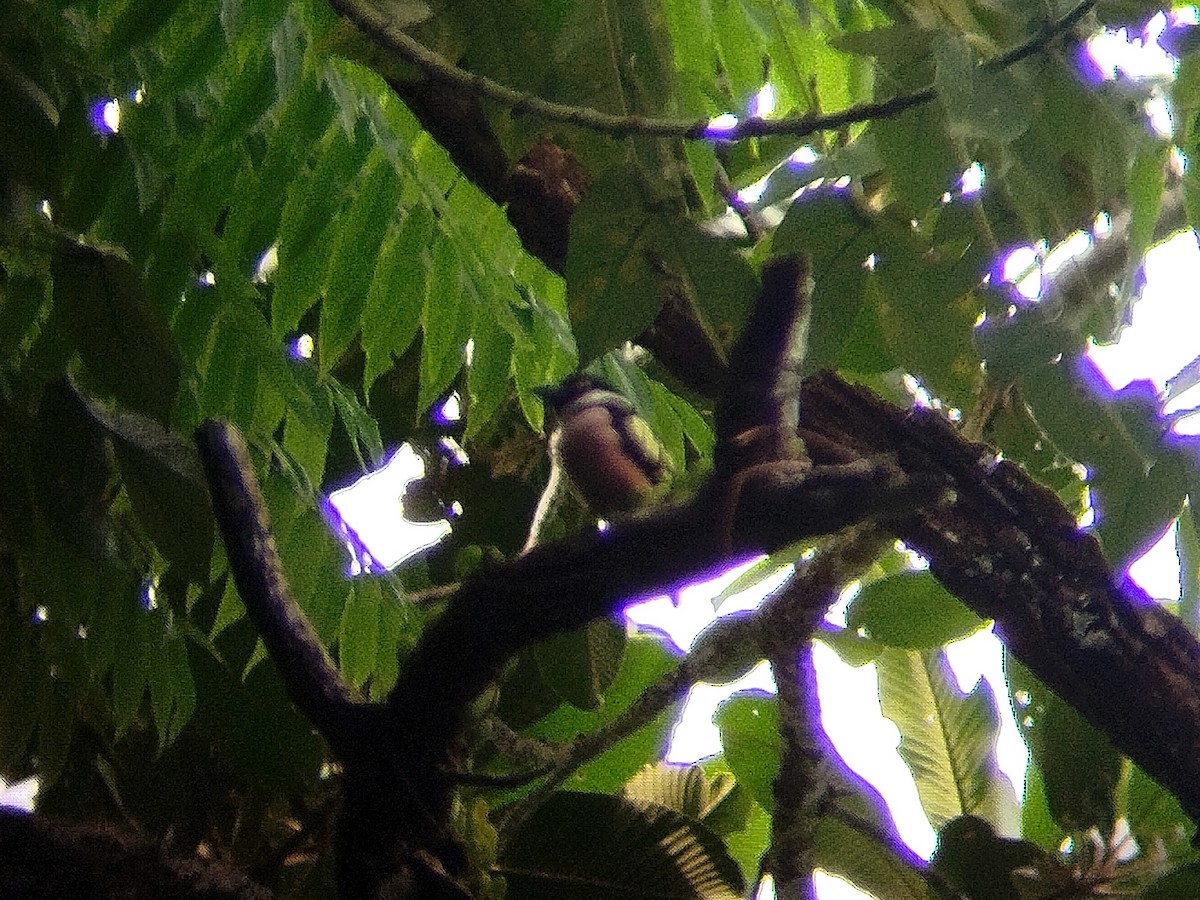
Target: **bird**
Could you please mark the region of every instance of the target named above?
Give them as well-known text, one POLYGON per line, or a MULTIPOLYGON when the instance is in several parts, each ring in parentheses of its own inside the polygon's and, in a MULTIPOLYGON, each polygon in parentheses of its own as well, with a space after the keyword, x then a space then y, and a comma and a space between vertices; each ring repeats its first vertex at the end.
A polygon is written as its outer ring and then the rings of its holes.
POLYGON ((534 390, 555 414, 557 423, 550 437, 551 464, 564 473, 595 515, 600 518, 634 512, 653 499, 670 475, 671 465, 664 446, 630 400, 600 378, 578 374, 569 377, 559 385, 534 390))

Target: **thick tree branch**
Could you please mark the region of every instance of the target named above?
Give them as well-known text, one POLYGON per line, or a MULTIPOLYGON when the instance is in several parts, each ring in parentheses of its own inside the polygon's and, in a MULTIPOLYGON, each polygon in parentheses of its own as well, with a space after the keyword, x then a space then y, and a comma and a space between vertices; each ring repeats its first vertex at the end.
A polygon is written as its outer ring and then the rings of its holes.
POLYGON ((894 453, 906 473, 941 473, 952 491, 945 502, 929 506, 898 524, 897 535, 929 559, 933 574, 982 616, 994 619, 1004 644, 1047 685, 1113 739, 1114 743, 1176 796, 1190 816, 1200 819, 1200 645, 1181 621, 1152 602, 1132 584, 1117 584, 1095 537, 1083 531, 1053 493, 1011 462, 999 460, 991 448, 965 441, 947 422, 931 411, 898 409, 829 375, 806 384, 804 426, 862 454, 894 453))

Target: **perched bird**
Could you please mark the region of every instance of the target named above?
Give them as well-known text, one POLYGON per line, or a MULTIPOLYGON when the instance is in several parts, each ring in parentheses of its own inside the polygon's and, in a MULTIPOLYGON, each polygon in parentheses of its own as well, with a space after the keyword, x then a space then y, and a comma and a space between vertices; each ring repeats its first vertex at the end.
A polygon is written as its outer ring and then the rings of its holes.
POLYGON ((601 380, 586 375, 574 375, 557 387, 541 388, 537 392, 556 414, 558 422, 550 438, 551 463, 565 473, 595 515, 602 517, 633 511, 650 499, 670 473, 670 462, 661 443, 630 401, 601 380))

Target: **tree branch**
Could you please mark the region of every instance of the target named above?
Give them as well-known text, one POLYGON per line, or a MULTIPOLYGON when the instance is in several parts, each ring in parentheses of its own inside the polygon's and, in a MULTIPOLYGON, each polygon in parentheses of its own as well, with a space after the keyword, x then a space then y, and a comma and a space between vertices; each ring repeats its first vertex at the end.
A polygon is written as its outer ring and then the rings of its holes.
POLYGON ((358 731, 351 723, 359 722, 367 708, 343 678, 290 592, 269 522, 265 503, 244 440, 230 424, 209 420, 197 429, 196 440, 211 492, 214 511, 226 548, 232 575, 249 616, 281 674, 291 700, 337 752, 344 752, 358 731))
MULTIPOLYGON (((770 119, 748 117, 729 127, 716 126, 711 119, 697 120, 611 114, 588 108, 548 101, 526 91, 519 91, 487 77, 462 70, 415 40, 365 0, 329 0, 330 6, 382 46, 419 68, 433 81, 467 91, 511 110, 515 114, 533 114, 546 121, 559 122, 618 137, 637 135, 726 142, 780 134, 800 138, 821 131, 833 131, 855 123, 896 116, 909 109, 937 99, 938 91, 931 87, 883 101, 857 105, 838 112, 822 115, 807 114, 770 119)), ((1084 0, 1062 17, 1017 47, 983 64, 983 68, 994 70, 1007 67, 1043 49, 1077 23, 1094 5, 1096 0, 1084 0)))
POLYGON ((764 602, 759 614, 764 624, 762 631, 777 690, 782 747, 780 769, 775 781, 771 845, 768 852, 768 867, 774 876, 777 894, 782 898, 813 898, 812 878, 817 829, 831 792, 830 760, 820 721, 810 639, 824 614, 842 588, 876 558, 891 541, 891 537, 874 524, 860 524, 830 539, 787 583, 764 602))
POLYGON ((1095 536, 1082 531, 1056 496, 1013 463, 998 459, 991 448, 964 440, 950 424, 931 411, 898 409, 828 374, 809 381, 805 394, 805 426, 865 455, 892 451, 905 473, 942 473, 951 488, 946 502, 924 507, 897 525, 898 536, 930 560, 932 574, 983 617, 992 618, 1005 645, 1051 689, 1112 738, 1114 744, 1177 796, 1189 816, 1200 819, 1200 645, 1180 620, 1151 601, 1131 583, 1117 584, 1095 536))

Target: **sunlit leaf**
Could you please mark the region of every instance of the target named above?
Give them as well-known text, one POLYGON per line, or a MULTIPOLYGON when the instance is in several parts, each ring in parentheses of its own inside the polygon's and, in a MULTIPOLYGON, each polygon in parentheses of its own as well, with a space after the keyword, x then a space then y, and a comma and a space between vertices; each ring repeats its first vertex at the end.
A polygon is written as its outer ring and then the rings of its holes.
POLYGON ((997 767, 995 744, 999 729, 999 716, 994 697, 984 681, 966 696, 960 692, 944 654, 887 649, 877 657, 881 711, 897 725, 901 734, 899 752, 912 771, 923 806, 935 828, 961 815, 980 814, 993 821, 1005 822, 1015 816, 1016 803, 997 767))

